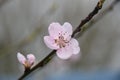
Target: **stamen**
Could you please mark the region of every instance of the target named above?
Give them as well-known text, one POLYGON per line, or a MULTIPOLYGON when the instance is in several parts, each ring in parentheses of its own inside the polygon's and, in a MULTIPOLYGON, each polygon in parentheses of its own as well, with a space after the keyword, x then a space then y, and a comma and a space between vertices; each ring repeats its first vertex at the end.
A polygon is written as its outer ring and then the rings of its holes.
MULTIPOLYGON (((65 40, 64 37, 64 36, 61 36, 63 35, 59 33, 60 37, 59 35, 58 39, 55 39, 55 43, 61 48, 66 46, 66 44, 70 41, 65 40)), ((65 33, 63 34, 65 35, 65 33)))

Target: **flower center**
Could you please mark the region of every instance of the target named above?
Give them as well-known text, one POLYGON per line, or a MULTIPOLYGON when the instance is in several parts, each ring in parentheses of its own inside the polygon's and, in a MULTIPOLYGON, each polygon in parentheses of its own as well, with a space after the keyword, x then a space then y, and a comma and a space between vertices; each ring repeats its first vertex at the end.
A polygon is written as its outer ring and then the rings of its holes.
POLYGON ((59 39, 55 39, 55 43, 61 48, 65 47, 66 45, 69 41, 64 39, 64 36, 61 35, 57 38, 59 39))

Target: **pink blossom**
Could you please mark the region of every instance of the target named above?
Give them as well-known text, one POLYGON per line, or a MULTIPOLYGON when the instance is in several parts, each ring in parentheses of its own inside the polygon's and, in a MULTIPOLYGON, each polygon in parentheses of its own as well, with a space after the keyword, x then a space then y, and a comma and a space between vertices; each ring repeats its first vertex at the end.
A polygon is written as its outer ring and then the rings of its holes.
POLYGON ((24 68, 29 68, 34 64, 35 60, 35 56, 32 54, 28 54, 26 59, 25 56, 19 52, 17 54, 18 61, 26 67, 24 68))
POLYGON ((66 22, 61 26, 59 23, 55 22, 53 23, 51 23, 48 29, 49 35, 50 36, 44 36, 44 41, 48 48, 49 47, 51 49, 57 50, 57 52, 56 52, 58 57, 62 59, 66 59, 70 58, 73 54, 77 54, 81 51, 80 50, 79 44, 77 40, 71 37, 73 31, 72 30, 72 25, 70 23, 66 22))

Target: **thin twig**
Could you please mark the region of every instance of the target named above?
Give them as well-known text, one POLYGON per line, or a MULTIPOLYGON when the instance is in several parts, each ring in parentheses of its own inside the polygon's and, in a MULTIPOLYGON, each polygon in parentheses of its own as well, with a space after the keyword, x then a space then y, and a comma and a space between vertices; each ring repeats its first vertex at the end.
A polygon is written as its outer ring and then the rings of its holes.
MULTIPOLYGON (((95 8, 85 19, 81 21, 80 25, 76 28, 72 35, 72 37, 74 37, 76 33, 80 32, 81 31, 81 27, 88 22, 94 17, 92 16, 95 16, 102 7, 103 4, 105 0, 100 0, 97 4, 95 8)), ((41 66, 41 68, 45 66, 51 59, 52 61, 53 56, 54 56, 56 51, 54 50, 51 52, 50 52, 48 56, 47 56, 41 61, 37 64, 29 71, 24 73, 18 80, 22 80, 23 79, 32 72, 38 68, 40 68, 41 66)))
POLYGON ((41 68, 45 65, 52 59, 55 54, 56 51, 54 50, 50 52, 48 56, 47 56, 41 61, 30 70, 29 71, 24 73, 18 80, 21 80, 32 72, 38 68, 41 68))
POLYGON ((75 30, 72 35, 72 37, 77 33, 81 31, 81 27, 91 20, 99 11, 102 7, 103 4, 105 0, 100 0, 97 4, 93 11, 84 19, 82 20, 80 24, 75 30))
POLYGON ((89 22, 89 23, 81 28, 81 32, 79 34, 78 33, 76 37, 78 38, 83 34, 92 26, 99 21, 106 15, 113 10, 115 5, 117 5, 120 1, 120 0, 114 0, 113 2, 102 11, 99 13, 99 16, 97 16, 93 19, 90 21, 89 22))

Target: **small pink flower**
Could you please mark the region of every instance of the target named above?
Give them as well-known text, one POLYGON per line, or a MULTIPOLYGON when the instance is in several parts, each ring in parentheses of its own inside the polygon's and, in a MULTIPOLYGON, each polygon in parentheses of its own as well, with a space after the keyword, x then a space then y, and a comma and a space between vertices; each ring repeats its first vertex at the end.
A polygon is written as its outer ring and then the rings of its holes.
POLYGON ((80 51, 80 49, 78 41, 76 39, 72 38, 71 37, 73 31, 72 30, 72 25, 70 23, 66 22, 61 26, 59 23, 55 23, 55 22, 51 24, 50 25, 48 29, 49 33, 49 36, 44 36, 44 41, 48 48, 49 47, 51 49, 57 50, 57 52, 56 52, 58 57, 62 59, 67 59, 71 57, 73 53, 74 54, 78 54, 80 51))
POLYGON ((32 54, 28 54, 26 59, 25 56, 19 52, 17 54, 18 61, 26 67, 24 68, 32 68, 30 67, 34 64, 35 60, 35 56, 32 54))

